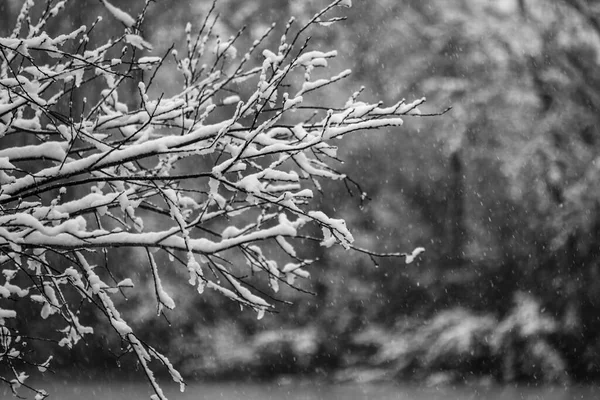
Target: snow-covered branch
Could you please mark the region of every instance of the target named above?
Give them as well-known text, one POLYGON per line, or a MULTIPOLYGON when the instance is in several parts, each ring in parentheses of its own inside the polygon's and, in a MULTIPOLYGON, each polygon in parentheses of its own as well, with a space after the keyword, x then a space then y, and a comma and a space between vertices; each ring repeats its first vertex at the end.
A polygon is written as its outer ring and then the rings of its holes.
MULTIPOLYGON (((4 277, 0 299, 30 300, 40 309, 40 318, 60 317, 67 323, 58 344, 70 347, 95 330, 80 323, 73 308, 73 293, 99 310, 138 360, 154 389, 156 398, 165 399, 149 365, 151 358, 159 360, 183 389, 184 381, 166 357, 139 339, 112 301, 112 295, 135 284, 131 278, 110 284, 110 275, 92 262, 94 251, 136 246, 145 249, 159 313, 177 306, 160 281, 165 268, 156 261, 154 250, 179 255, 169 268, 184 268, 200 294, 208 287, 256 311, 259 318, 274 307, 225 262, 237 251, 254 273, 263 273, 275 293, 282 282, 293 286, 295 279, 310 276, 306 268, 314 261, 294 249, 294 243, 311 224, 322 230, 322 246, 338 244, 353 250, 353 237, 344 221, 311 208, 312 188, 321 180, 346 178, 329 164, 338 161, 337 148, 331 142, 354 132, 402 125, 404 115, 418 115, 423 99, 410 103, 400 102, 389 107, 361 102, 353 95, 346 104, 327 107, 316 103, 311 95, 351 75, 349 70, 330 73, 328 78, 319 78, 337 52, 309 50, 310 40, 300 45, 300 37, 308 28, 344 20, 334 17, 325 24, 321 18, 337 5, 349 6, 350 2, 337 0, 295 31, 295 20, 290 20, 276 50, 261 48, 273 30, 272 26, 239 58, 236 46, 242 32, 225 41, 213 35, 214 19, 209 14, 195 36, 189 23, 186 27, 186 54, 174 50, 163 57, 138 54, 153 48, 137 31, 144 15, 134 16, 103 0, 107 12, 123 25, 123 34, 93 48, 88 48, 91 29, 84 27, 53 37, 41 29, 64 7, 63 1, 34 24, 30 20, 31 2, 26 2, 11 37, 0 38, 0 262, 4 277), (155 71, 163 66, 165 58, 174 58, 184 86, 174 96, 154 95, 155 71), (137 79, 135 98, 125 90, 126 83, 137 79), (272 245, 281 253, 272 259, 262 249, 272 245), (74 107, 73 98, 79 98, 82 104, 74 107), (283 257, 290 260, 282 266, 278 261, 283 257), (252 65, 252 59, 260 58, 259 65, 252 65)), ((24 380, 13 367, 13 359, 19 359, 24 343, 13 340, 20 334, 10 321, 20 317, 9 302, 0 307, 0 360, 15 370, 15 379, 3 379, 16 387, 24 380)))

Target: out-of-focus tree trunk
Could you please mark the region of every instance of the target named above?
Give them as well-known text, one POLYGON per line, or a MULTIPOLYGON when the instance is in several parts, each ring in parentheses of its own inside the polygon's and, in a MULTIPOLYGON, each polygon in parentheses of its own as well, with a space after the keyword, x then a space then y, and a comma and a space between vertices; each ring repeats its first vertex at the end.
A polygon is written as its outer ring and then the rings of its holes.
POLYGON ((0 37, 4 37, 9 35, 10 30, 13 19, 12 16, 12 12, 9 1, 3 0, 0 4, 0 37))
POLYGON ((464 169, 461 150, 458 149, 451 154, 449 163, 450 185, 448 192, 447 203, 445 238, 445 242, 447 247, 445 252, 451 264, 459 264, 464 257, 464 243, 466 235, 465 219, 466 217, 464 208, 465 202, 465 184, 464 169))

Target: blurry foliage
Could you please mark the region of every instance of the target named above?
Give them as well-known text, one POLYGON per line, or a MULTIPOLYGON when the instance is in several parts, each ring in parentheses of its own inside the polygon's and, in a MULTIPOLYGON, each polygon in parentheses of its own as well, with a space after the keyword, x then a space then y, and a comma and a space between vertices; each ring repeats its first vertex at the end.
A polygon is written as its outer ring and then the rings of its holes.
MULTIPOLYGON (((432 112, 451 104, 454 110, 440 118, 410 121, 407 135, 361 134, 358 139, 339 146, 347 161, 343 168, 370 198, 363 202, 358 196, 350 197, 342 185, 323 200, 327 206, 343 214, 362 245, 383 250, 400 246, 424 245, 427 249, 425 260, 407 267, 388 260, 374 267, 368 258, 349 256, 340 251, 321 256, 323 269, 312 273, 326 286, 314 300, 321 315, 334 315, 334 321, 354 321, 332 324, 351 333, 377 322, 390 329, 405 317, 428 318, 440 325, 439 351, 454 360, 467 342, 451 342, 462 333, 493 328, 498 348, 486 347, 492 359, 515 345, 508 337, 518 337, 529 360, 540 360, 547 380, 562 380, 567 370, 574 379, 598 378, 597 358, 600 288, 599 254, 600 232, 598 161, 600 125, 599 56, 598 2, 588 1, 557 1, 550 4, 536 0, 490 2, 453 0, 441 7, 433 1, 406 1, 356 2, 346 24, 332 35, 315 39, 340 49, 359 81, 371 90, 365 94, 392 102, 400 95, 426 95, 432 112), (525 316, 540 329, 551 329, 531 335, 509 331, 522 330, 525 316), (468 309, 477 310, 482 317, 460 318, 468 309)), ((502 361, 489 368, 501 379, 533 378, 541 374, 516 364, 503 372, 502 361)), ((311 323, 321 326, 322 320, 315 316, 311 323)), ((407 348, 419 348, 419 344, 409 343, 407 348)), ((308 14, 314 2, 307 2, 308 14)))
MULTIPOLYGON (((216 296, 193 297, 183 289, 178 293, 180 308, 170 321, 183 331, 196 333, 191 343, 175 335, 165 340, 164 346, 180 356, 183 371, 219 374, 233 367, 237 377, 258 358, 267 365, 301 362, 288 372, 305 372, 322 366, 340 368, 384 368, 404 377, 445 370, 489 373, 501 380, 536 379, 554 380, 599 378, 600 340, 600 138, 600 1, 557 0, 445 1, 443 6, 431 0, 355 1, 346 22, 324 37, 317 32, 312 39, 323 50, 338 48, 342 63, 353 69, 353 86, 321 94, 332 99, 345 98, 364 83, 367 97, 393 102, 400 96, 427 96, 432 113, 452 104, 453 110, 442 117, 409 121, 402 135, 368 132, 339 145, 346 163, 340 168, 362 186, 349 189, 340 184, 322 198, 323 207, 343 215, 361 246, 383 250, 426 246, 426 259, 409 266, 385 259, 375 266, 369 259, 336 251, 326 254, 317 246, 307 244, 306 248, 321 260, 311 271, 313 281, 301 287, 317 294, 285 293, 293 303, 260 323, 240 312, 236 305, 216 296), (361 190, 369 197, 361 201, 361 190)), ((252 41, 272 21, 294 14, 302 21, 323 5, 319 0, 301 2, 222 0, 219 7, 226 16, 215 28, 227 37, 246 24, 252 41)), ((173 22, 198 18, 210 4, 199 1, 190 5, 150 9, 149 18, 156 31, 147 33, 157 45, 169 46, 184 27, 173 22)), ((127 306, 137 315, 142 304, 130 299, 127 306)), ((159 78, 178 86, 165 72, 159 78)), ((142 318, 138 322, 151 332, 150 323, 142 318)))

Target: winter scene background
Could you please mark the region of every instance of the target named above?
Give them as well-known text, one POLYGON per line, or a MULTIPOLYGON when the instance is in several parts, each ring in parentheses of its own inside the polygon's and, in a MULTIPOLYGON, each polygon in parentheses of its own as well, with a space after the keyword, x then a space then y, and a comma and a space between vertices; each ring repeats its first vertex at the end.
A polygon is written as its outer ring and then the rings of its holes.
POLYGON ((160 0, 0 0, 0 398, 75 399, 515 399, 594 399, 600 391, 600 55, 600 0, 390 0, 368 1, 194 0, 175 2, 160 0))

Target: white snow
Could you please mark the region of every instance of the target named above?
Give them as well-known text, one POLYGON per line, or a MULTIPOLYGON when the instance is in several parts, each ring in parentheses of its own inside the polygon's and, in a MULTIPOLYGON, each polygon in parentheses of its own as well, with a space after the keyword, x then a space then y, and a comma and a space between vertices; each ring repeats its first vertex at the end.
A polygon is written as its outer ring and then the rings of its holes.
POLYGON ((229 105, 237 103, 241 101, 240 97, 237 95, 231 95, 233 96, 229 96, 223 99, 222 104, 227 105, 229 105))
POLYGON ((114 6, 106 0, 102 0, 103 4, 107 9, 113 16, 115 18, 124 24, 128 28, 133 26, 136 22, 134 18, 126 12, 115 6, 114 6))
POLYGON ((160 276, 158 271, 158 267, 156 263, 152 254, 149 254, 149 258, 152 270, 152 274, 154 281, 155 294, 157 295, 157 299, 159 303, 158 314, 160 315, 163 306, 164 306, 171 310, 175 308, 175 302, 168 293, 164 290, 160 276))
POLYGON ((142 38, 141 36, 133 34, 126 34, 125 37, 125 41, 128 43, 141 50, 146 50, 144 49, 152 50, 153 46, 142 38))
POLYGON ((5 318, 16 318, 17 314, 15 310, 9 310, 0 308, 0 324, 3 324, 5 318))
POLYGON ((120 335, 124 337, 132 333, 132 329, 131 328, 124 320, 120 319, 110 318, 111 325, 116 329, 119 334, 120 335))
POLYGON ((131 278, 126 278, 117 283, 117 287, 134 287, 134 284, 131 278))
POLYGON ((237 56, 237 49, 233 46, 231 42, 225 42, 221 43, 218 43, 215 48, 215 52, 218 57, 223 56, 230 59, 235 59, 237 56))
POLYGON ((408 264, 412 263, 419 255, 425 251, 425 248, 422 247, 418 247, 414 249, 412 253, 408 254, 405 255, 405 263, 408 264))

